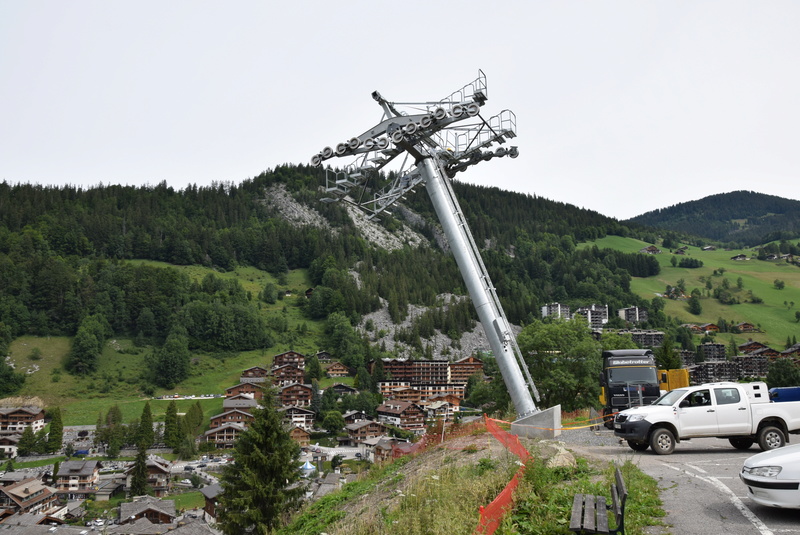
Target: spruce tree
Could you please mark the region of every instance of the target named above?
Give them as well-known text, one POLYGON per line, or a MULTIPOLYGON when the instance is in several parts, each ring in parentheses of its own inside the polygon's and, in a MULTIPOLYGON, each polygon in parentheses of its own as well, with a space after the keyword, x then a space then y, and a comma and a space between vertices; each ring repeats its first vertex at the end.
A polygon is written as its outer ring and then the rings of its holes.
POLYGON ((17 445, 17 452, 19 456, 26 456, 32 454, 36 444, 36 438, 31 426, 26 426, 17 445))
POLYGON ((138 447, 147 449, 152 446, 154 442, 153 419, 150 405, 148 401, 143 408, 141 419, 139 424, 136 443, 138 447))
POLYGON ((63 442, 63 423, 60 408, 57 407, 52 410, 52 417, 50 425, 47 443, 47 453, 53 453, 57 452, 61 449, 63 442))
POLYGON ((299 467, 299 447, 284 429, 280 417, 273 404, 268 401, 274 399, 273 393, 266 393, 264 400, 264 408, 253 409, 254 420, 245 432, 241 434, 236 443, 234 453, 235 463, 224 466, 221 481, 223 492, 220 498, 219 526, 226 535, 238 535, 242 533, 267 534, 280 525, 282 515, 298 505, 304 491, 302 486, 296 485, 301 475, 299 467))
POLYGON ((141 496, 147 494, 148 478, 146 449, 140 445, 136 457, 131 474, 130 496, 141 496))
POLYGON ((179 446, 181 439, 180 427, 178 419, 177 406, 174 400, 168 404, 165 416, 164 435, 164 441, 165 445, 171 448, 176 448, 179 446))

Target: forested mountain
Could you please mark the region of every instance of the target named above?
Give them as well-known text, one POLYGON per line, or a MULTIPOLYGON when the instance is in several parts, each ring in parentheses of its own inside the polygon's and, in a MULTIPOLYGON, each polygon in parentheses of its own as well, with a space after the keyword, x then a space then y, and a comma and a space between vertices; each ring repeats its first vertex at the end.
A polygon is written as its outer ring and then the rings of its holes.
POLYGON ((740 246, 752 246, 779 239, 792 239, 800 236, 800 201, 748 191, 736 191, 728 193, 709 196, 699 200, 681 203, 665 208, 656 210, 634 217, 630 221, 643 225, 670 230, 696 236, 710 240, 740 246))
MULTIPOLYGON (((303 310, 310 319, 324 319, 338 312, 354 326, 363 315, 379 308, 384 298, 393 321, 403 320, 410 304, 433 308, 440 294, 463 295, 463 283, 452 256, 439 249, 434 238, 438 224, 424 191, 409 198, 408 208, 416 214, 413 225, 429 242, 388 251, 366 240, 342 205, 322 203, 325 170, 304 166, 282 166, 239 184, 219 184, 176 191, 165 183, 147 187, 104 185, 90 188, 0 184, 0 350, 19 334, 56 334, 77 335, 68 367, 77 373, 91 373, 93 349, 108 335, 140 337, 169 348, 154 381, 182 377, 180 366, 166 357, 191 351, 236 351, 270 346, 276 326, 257 312, 260 296, 250 295, 238 285, 210 275, 198 282, 173 270, 127 263, 129 259, 158 260, 178 265, 201 264, 222 271, 248 264, 273 273, 279 288, 288 270, 307 269, 315 289, 303 310), (270 200, 277 185, 289 192, 296 203, 316 212, 319 224, 299 224, 286 218, 270 200)), ((647 304, 629 291, 630 277, 658 274, 659 266, 653 257, 592 248, 577 251, 575 242, 611 234, 632 235, 638 232, 615 220, 570 205, 484 187, 457 183, 453 184, 478 243, 485 245, 484 258, 511 323, 528 323, 537 317, 542 304, 554 301, 583 305, 595 302, 614 308, 647 304)), ((467 307, 452 314, 425 314, 402 335, 422 352, 421 340, 434 328, 456 335, 471 328, 475 314, 467 307)), ((388 218, 382 223, 387 231, 396 231, 412 220, 388 218)))

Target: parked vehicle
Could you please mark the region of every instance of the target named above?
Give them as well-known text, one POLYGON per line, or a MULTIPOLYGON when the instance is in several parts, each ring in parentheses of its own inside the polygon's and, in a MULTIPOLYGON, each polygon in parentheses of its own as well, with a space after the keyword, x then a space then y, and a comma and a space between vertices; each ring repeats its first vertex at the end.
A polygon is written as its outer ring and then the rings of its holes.
POLYGON ((194 467, 190 465, 185 465, 183 469, 185 471, 190 471, 190 472, 195 470, 195 468, 194 467))
POLYGON ((770 399, 775 402, 796 401, 800 401, 800 387, 776 387, 769 390, 770 399))
POLYGON ((603 365, 599 378, 601 388, 600 401, 603 406, 604 425, 608 428, 613 428, 614 415, 618 412, 633 407, 650 404, 660 397, 664 392, 689 385, 688 371, 684 369, 668 370, 658 370, 652 350, 611 350, 602 352, 603 365))
POLYGON ((726 438, 736 449, 747 449, 757 442, 762 450, 769 450, 785 446, 790 433, 795 434, 800 433, 800 402, 771 403, 767 391, 767 385, 762 382, 743 384, 727 383, 712 383, 677 389, 663 395, 651 405, 632 408, 618 413, 614 421, 614 431, 616 436, 626 440, 629 446, 636 451, 643 451, 650 447, 655 453, 663 455, 672 453, 676 444, 682 440, 703 437, 726 438))
POLYGON ((746 459, 739 475, 748 490, 748 497, 755 502, 762 505, 781 508, 800 508, 800 444, 760 453, 746 459))

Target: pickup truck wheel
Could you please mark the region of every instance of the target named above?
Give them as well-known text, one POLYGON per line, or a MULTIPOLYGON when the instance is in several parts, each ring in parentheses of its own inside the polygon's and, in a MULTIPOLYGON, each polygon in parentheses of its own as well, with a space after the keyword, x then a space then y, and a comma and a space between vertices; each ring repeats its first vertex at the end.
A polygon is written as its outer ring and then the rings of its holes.
POLYGON ((675 443, 675 439, 673 434, 669 429, 663 428, 657 428, 651 433, 650 440, 650 445, 654 453, 661 455, 666 455, 670 454, 674 451, 675 443))
POLYGON ((650 445, 646 442, 640 442, 631 440, 627 440, 629 447, 635 451, 646 451, 649 446, 650 445))
POLYGON ((742 450, 746 450, 750 448, 754 444, 754 440, 750 438, 730 438, 729 441, 732 446, 737 449, 742 450))
POLYGON ((783 432, 780 428, 773 426, 764 426, 759 432, 758 439, 759 445, 762 451, 772 450, 781 447, 785 446, 785 437, 783 432))

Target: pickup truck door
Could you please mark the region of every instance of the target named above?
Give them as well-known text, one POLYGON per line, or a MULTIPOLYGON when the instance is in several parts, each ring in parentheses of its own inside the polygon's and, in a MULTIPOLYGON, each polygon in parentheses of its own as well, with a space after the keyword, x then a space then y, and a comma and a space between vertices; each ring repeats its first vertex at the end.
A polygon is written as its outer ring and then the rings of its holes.
POLYGON ((720 435, 733 434, 749 434, 751 431, 751 416, 746 398, 742 396, 739 389, 735 387, 716 387, 713 389, 718 426, 720 435))
POLYGON ((685 438, 700 436, 712 436, 718 433, 717 415, 710 396, 711 392, 707 389, 690 392, 679 402, 678 413, 678 422, 680 429, 680 437, 685 438))

